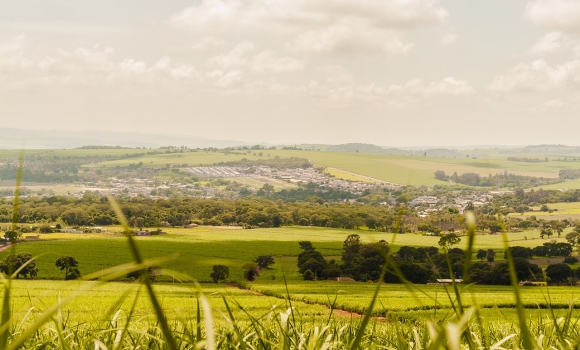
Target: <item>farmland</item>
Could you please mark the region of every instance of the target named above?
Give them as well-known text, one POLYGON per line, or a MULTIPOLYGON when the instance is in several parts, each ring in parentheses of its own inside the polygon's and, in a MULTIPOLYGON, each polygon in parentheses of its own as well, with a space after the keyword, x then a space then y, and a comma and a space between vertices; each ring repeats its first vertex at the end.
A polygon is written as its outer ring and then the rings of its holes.
MULTIPOLYGON (((280 257, 289 257, 280 260, 280 264, 274 265, 272 272, 267 272, 268 277, 273 274, 280 280, 285 272, 287 278, 298 280, 302 278, 296 273, 295 257, 301 252, 297 242, 301 240, 310 240, 323 255, 334 256, 340 255, 343 242, 347 235, 354 233, 360 234, 363 243, 376 242, 383 239, 390 243, 395 237, 395 246, 437 246, 439 237, 423 236, 419 234, 409 234, 397 235, 364 230, 347 230, 316 228, 292 227, 246 230, 227 228, 200 227, 192 229, 168 229, 169 234, 165 235, 136 238, 146 258, 163 257, 171 257, 164 267, 185 273, 201 281, 208 281, 212 265, 221 264, 230 266, 232 280, 242 279, 242 265, 260 255, 274 255, 280 257)), ((120 234, 66 234, 58 233, 41 235, 41 240, 36 242, 24 242, 16 246, 17 250, 29 252, 35 255, 46 254, 38 258, 39 276, 44 278, 61 279, 63 274, 54 265, 54 260, 60 255, 74 255, 78 260, 81 271, 85 274, 91 273, 131 261, 124 237, 120 234)), ((537 246, 550 240, 540 239, 538 231, 525 231, 510 234, 510 244, 531 247, 537 246)), ((489 249, 502 250, 501 235, 477 235, 475 249, 489 249)), ((563 235, 558 241, 565 242, 563 235)))
MULTIPOLYGON (((580 162, 565 160, 561 156, 551 155, 547 157, 550 161, 532 163, 507 160, 507 156, 498 154, 491 151, 474 159, 466 157, 460 158, 440 157, 422 156, 411 156, 319 151, 270 149, 235 151, 206 150, 178 151, 138 149, 72 149, 70 150, 27 150, 24 154, 28 156, 35 155, 39 159, 52 159, 100 157, 112 157, 111 159, 84 165, 89 168, 113 168, 139 164, 143 167, 162 168, 168 166, 177 167, 208 166, 245 159, 251 161, 270 159, 277 157, 284 158, 295 157, 310 160, 315 167, 325 167, 331 175, 344 179, 356 181, 372 181, 376 179, 403 185, 421 186, 449 185, 452 183, 435 179, 434 172, 438 170, 444 171, 448 174, 476 173, 483 177, 506 172, 518 175, 556 179, 560 170, 580 169, 580 162)), ((565 182, 540 186, 547 189, 568 189, 580 187, 577 179, 565 182)), ((17 159, 19 151, 1 151, 0 159, 17 159)), ((526 154, 526 157, 543 159, 545 155, 526 154)))

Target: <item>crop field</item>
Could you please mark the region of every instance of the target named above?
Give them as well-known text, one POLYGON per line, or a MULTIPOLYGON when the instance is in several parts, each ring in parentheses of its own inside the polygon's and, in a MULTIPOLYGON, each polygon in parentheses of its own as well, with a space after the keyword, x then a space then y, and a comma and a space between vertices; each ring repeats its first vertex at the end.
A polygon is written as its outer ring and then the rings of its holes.
MULTIPOLYGON (((506 171, 520 175, 554 178, 558 178, 558 171, 564 169, 580 169, 580 162, 566 161, 558 161, 558 156, 549 156, 550 161, 535 163, 508 161, 506 156, 496 155, 474 159, 470 158, 449 158, 422 156, 406 156, 337 152, 294 150, 263 150, 237 154, 228 154, 200 150, 195 152, 171 153, 139 156, 85 165, 89 167, 108 167, 125 166, 142 162, 145 167, 161 168, 167 165, 190 166, 208 166, 230 161, 238 161, 244 158, 250 160, 266 159, 276 157, 298 157, 308 159, 316 166, 328 167, 331 174, 339 178, 361 181, 370 181, 365 177, 407 185, 448 185, 449 183, 435 179, 433 173, 437 170, 444 170, 447 174, 473 172, 485 176, 506 171)), ((68 150, 25 150, 26 155, 36 154, 44 158, 59 157, 112 156, 145 153, 151 150, 146 149, 72 149, 68 150)), ((562 183, 544 186, 541 188, 552 189, 580 188, 580 180, 573 180, 562 183)), ((20 152, 16 150, 2 150, 0 154, 0 159, 16 159, 20 152)), ((526 157, 543 159, 545 155, 526 155, 526 157)))
POLYGON ((326 173, 339 179, 354 181, 363 182, 372 182, 370 183, 380 182, 380 181, 369 177, 342 170, 335 168, 329 167, 325 169, 325 173, 326 173))
MULTIPOLYGON (((359 313, 364 313, 372 298, 376 287, 375 283, 323 281, 293 281, 287 285, 278 281, 260 281, 249 284, 252 290, 269 295, 282 297, 287 294, 287 290, 293 299, 305 302, 330 306, 335 303, 338 308, 359 313)), ((375 315, 387 315, 392 312, 396 315, 411 311, 422 311, 425 316, 430 317, 436 308, 450 308, 451 304, 448 293, 454 296, 452 286, 430 285, 416 285, 417 289, 410 289, 406 286, 401 284, 383 284, 378 297, 379 302, 375 309, 375 315)), ((467 305, 473 305, 473 299, 480 308, 514 308, 513 288, 506 286, 492 286, 472 285, 459 287, 463 290, 462 300, 467 305)), ((580 289, 576 287, 526 287, 521 289, 522 300, 530 310, 536 308, 538 304, 551 304, 566 305, 573 304, 579 306, 580 289)))
POLYGON ((553 220, 572 219, 580 219, 580 203, 572 202, 564 202, 560 203, 552 203, 548 204, 548 208, 555 210, 552 212, 544 212, 540 211, 541 206, 529 207, 534 211, 530 212, 526 212, 522 214, 518 213, 510 213, 510 215, 508 216, 525 218, 531 216, 535 216, 539 219, 553 220))
MULTIPOLYGON (((249 160, 264 159, 275 156, 286 157, 297 157, 309 159, 315 166, 335 168, 335 176, 344 178, 360 175, 405 185, 445 185, 449 183, 435 179, 433 173, 437 170, 442 170, 449 174, 471 172, 486 176, 490 174, 502 173, 506 170, 511 173, 521 175, 554 178, 558 178, 558 171, 564 169, 580 169, 580 162, 570 162, 558 161, 553 156, 549 162, 532 163, 508 161, 506 156, 498 156, 474 159, 468 158, 449 158, 405 156, 336 152, 289 150, 262 150, 263 156, 261 157, 253 152, 249 154, 228 154, 204 151, 153 155, 110 161, 89 165, 95 167, 104 166, 108 167, 125 166, 134 163, 143 162, 144 166, 155 167, 162 167, 168 164, 177 165, 187 164, 188 166, 211 165, 229 161, 237 161, 245 158, 249 160)), ((530 158, 535 155, 525 155, 530 158)), ((573 183, 566 186, 574 186, 573 183)))
MULTIPOLYGON (((208 281, 212 266, 218 264, 230 265, 230 279, 237 280, 242 278, 242 264, 253 260, 260 255, 273 255, 280 258, 271 271, 267 271, 264 278, 289 279, 298 280, 295 258, 300 251, 297 241, 308 240, 325 256, 340 256, 343 242, 347 235, 355 233, 360 235, 363 242, 376 242, 383 239, 390 243, 395 237, 395 247, 404 245, 419 246, 437 246, 438 237, 424 236, 417 234, 393 234, 362 230, 351 230, 299 227, 289 227, 247 230, 216 227, 200 227, 191 229, 167 229, 168 235, 136 237, 145 258, 168 257, 163 267, 187 274, 200 281, 208 281)), ((87 274, 132 261, 127 248, 126 239, 119 233, 113 232, 120 229, 113 227, 110 233, 96 234, 42 234, 40 241, 23 242, 16 246, 17 251, 29 252, 35 255, 42 255, 38 258, 39 278, 62 279, 64 274, 53 265, 58 256, 71 255, 77 258, 81 272, 87 274)), ((550 240, 540 239, 538 231, 526 231, 509 234, 510 244, 531 247, 541 245, 550 240)), ((493 249, 499 252, 504 251, 500 235, 477 235, 475 249, 493 249)), ((9 251, 0 252, 0 257, 5 256, 9 251)), ((564 235, 556 240, 565 242, 564 235)), ((466 244, 465 240, 458 246, 462 247, 466 244)), ((165 276, 166 281, 171 279, 165 276)))
MULTIPOLYGON (((98 286, 96 282, 76 281, 58 281, 16 280, 13 285, 12 292, 13 307, 17 318, 23 317, 30 308, 34 307, 33 316, 42 312, 46 307, 78 294, 79 296, 71 300, 62 310, 73 324, 84 322, 88 323, 109 320, 117 310, 110 308, 119 302, 118 309, 128 312, 136 297, 135 316, 143 323, 150 323, 155 321, 149 299, 141 286, 137 283, 110 282, 98 286), (96 286, 85 293, 78 293, 91 285, 96 286)), ((258 296, 250 291, 223 284, 201 284, 201 290, 210 303, 216 320, 223 320, 221 315, 227 313, 223 299, 225 296, 236 318, 245 318, 244 310, 255 317, 259 317, 266 314, 275 307, 279 311, 287 309, 285 300, 266 296, 258 296), (242 306, 244 311, 239 308, 235 304, 242 306)), ((163 307, 167 316, 171 318, 195 319, 199 289, 193 284, 174 283, 169 284, 154 284, 155 292, 163 303, 163 307)), ((310 319, 329 314, 329 309, 321 305, 307 305, 297 302, 296 306, 301 308, 303 317, 310 319)))

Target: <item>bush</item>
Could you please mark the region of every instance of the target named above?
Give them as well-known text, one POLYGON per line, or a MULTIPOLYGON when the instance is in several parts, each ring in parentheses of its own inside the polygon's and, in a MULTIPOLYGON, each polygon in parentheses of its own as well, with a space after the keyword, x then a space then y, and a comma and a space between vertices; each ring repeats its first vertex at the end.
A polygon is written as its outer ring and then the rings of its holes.
POLYGON ((578 259, 574 257, 566 257, 563 262, 563 263, 568 264, 574 264, 578 263, 578 259))
POLYGON ((313 281, 315 277, 314 273, 310 270, 308 270, 304 272, 303 276, 304 280, 313 281))

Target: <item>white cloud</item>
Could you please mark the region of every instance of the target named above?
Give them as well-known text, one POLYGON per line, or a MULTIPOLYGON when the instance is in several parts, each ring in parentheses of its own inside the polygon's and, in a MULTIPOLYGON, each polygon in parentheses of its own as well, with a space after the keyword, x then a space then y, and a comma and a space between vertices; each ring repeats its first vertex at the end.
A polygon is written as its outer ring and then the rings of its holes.
POLYGON ((232 70, 227 72, 220 70, 215 70, 207 73, 206 72, 206 76, 212 80, 215 86, 223 88, 229 88, 242 82, 243 77, 243 73, 239 70, 232 70))
POLYGON ((395 31, 373 28, 368 28, 366 23, 355 22, 325 27, 321 29, 304 32, 299 34, 292 42, 287 45, 287 48, 293 51, 308 53, 334 53, 357 54, 400 54, 405 53, 412 49, 415 44, 408 42, 403 42, 400 38, 400 33, 395 31))
POLYGON ((80 47, 71 51, 57 50, 53 53, 42 57, 27 57, 23 49, 25 37, 20 36, 0 45, 0 71, 4 71, 0 78, 1 87, 6 89, 11 88, 24 88, 37 85, 51 85, 55 88, 58 84, 71 85, 97 85, 103 83, 109 83, 117 80, 127 82, 131 80, 149 83, 161 83, 165 80, 170 79, 199 78, 199 72, 191 65, 173 63, 169 57, 163 57, 153 64, 149 65, 143 61, 131 58, 115 59, 115 49, 97 44, 90 48, 80 47))
POLYGON ((252 61, 252 65, 251 70, 258 72, 284 72, 300 70, 304 69, 304 62, 300 60, 290 57, 283 57, 269 51, 263 51, 253 56, 252 61))
POLYGON ((527 4, 524 16, 536 24, 550 28, 554 28, 566 31, 575 32, 580 31, 580 1, 574 0, 534 0, 527 4))
POLYGON ((216 56, 208 60, 208 64, 216 65, 223 69, 230 69, 235 68, 248 67, 255 72, 282 72, 300 70, 304 68, 304 62, 295 58, 286 56, 280 56, 273 52, 269 51, 264 51, 254 54, 255 46, 252 42, 245 42, 237 45, 226 54, 216 56))
POLYGON ((440 25, 445 22, 448 16, 448 12, 438 5, 438 0, 387 0, 381 1, 371 0, 228 0, 203 0, 200 4, 189 7, 174 15, 169 19, 169 23, 175 26, 189 27, 197 31, 210 31, 223 30, 234 31, 240 28, 254 28, 271 31, 276 29, 289 34, 293 37, 287 46, 297 51, 319 53, 335 52, 350 53, 384 53, 395 54, 407 52, 414 44, 404 42, 401 36, 404 31, 424 26, 440 25))
POLYGON ((457 41, 458 37, 458 35, 454 33, 446 33, 441 37, 440 42, 444 45, 451 45, 457 41))
POLYGON ((569 103, 565 101, 565 100, 561 98, 556 98, 558 99, 552 99, 536 105, 530 108, 530 112, 537 113, 544 113, 548 111, 558 110, 559 109, 565 106, 569 105, 569 103))
POLYGON ((580 56, 580 40, 571 37, 560 31, 553 31, 555 32, 550 32, 542 36, 534 45, 530 51, 534 54, 541 55, 557 53, 570 53, 576 56, 580 56))
POLYGON ((506 74, 495 78, 489 89, 496 91, 536 90, 537 91, 559 89, 580 88, 580 60, 576 59, 554 67, 549 66, 545 60, 536 60, 530 63, 522 63, 517 65, 506 74))
POLYGON ((214 36, 208 36, 202 38, 192 45, 190 49, 194 51, 205 51, 214 48, 218 48, 222 47, 226 44, 225 40, 213 37, 214 36))
POLYGON ((231 50, 226 54, 216 56, 207 61, 211 64, 217 65, 223 68, 230 68, 243 66, 247 64, 248 62, 246 54, 253 51, 255 47, 254 43, 249 42, 245 42, 237 45, 231 50))

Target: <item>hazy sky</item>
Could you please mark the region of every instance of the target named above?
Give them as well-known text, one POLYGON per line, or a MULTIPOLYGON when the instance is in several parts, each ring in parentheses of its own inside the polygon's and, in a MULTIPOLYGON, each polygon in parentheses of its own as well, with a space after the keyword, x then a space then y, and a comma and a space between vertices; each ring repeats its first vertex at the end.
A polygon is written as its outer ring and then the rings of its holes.
POLYGON ((47 129, 140 131, 185 134, 200 137, 274 143, 329 143, 366 142, 389 146, 564 143, 577 146, 580 123, 580 0, 568 0, 254 0, 152 1, 18 1, 0 2, 0 127, 47 129))

